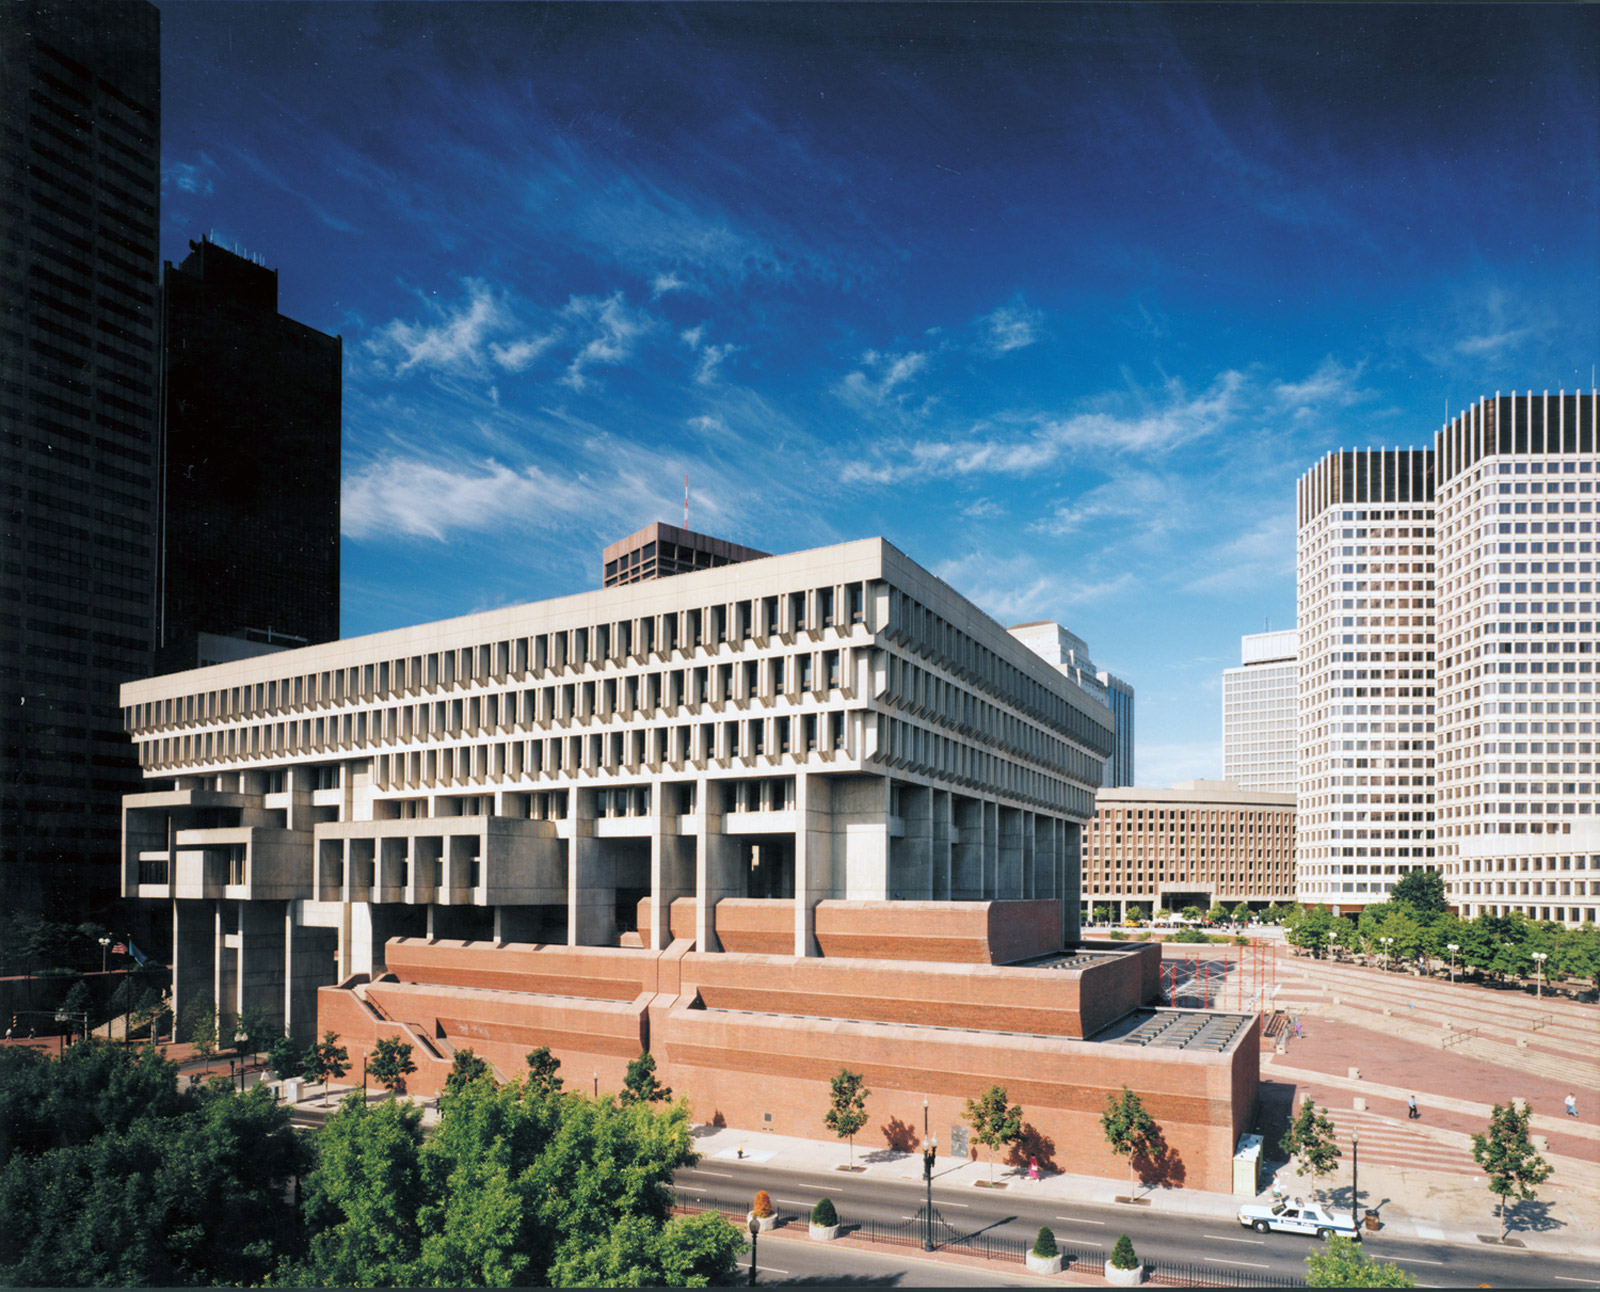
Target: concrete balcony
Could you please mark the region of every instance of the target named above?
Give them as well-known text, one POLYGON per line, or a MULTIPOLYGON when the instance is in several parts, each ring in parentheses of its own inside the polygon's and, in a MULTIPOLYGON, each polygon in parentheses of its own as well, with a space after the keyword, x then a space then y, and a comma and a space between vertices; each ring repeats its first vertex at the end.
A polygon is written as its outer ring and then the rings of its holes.
POLYGON ((479 906, 559 903, 566 898, 566 844, 557 822, 484 815, 474 816, 321 823, 315 827, 317 900, 479 906))

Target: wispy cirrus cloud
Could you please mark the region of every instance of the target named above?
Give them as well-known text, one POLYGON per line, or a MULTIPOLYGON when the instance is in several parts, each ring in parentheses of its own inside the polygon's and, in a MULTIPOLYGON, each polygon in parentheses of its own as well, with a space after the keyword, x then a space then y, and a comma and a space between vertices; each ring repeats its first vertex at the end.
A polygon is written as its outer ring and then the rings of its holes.
POLYGON ((903 406, 907 393, 902 387, 930 367, 930 356, 927 352, 911 351, 891 354, 868 349, 860 358, 860 367, 848 374, 835 388, 836 394, 847 403, 862 411, 876 410, 889 406, 903 406))
POLYGON ((215 190, 215 179, 221 175, 221 169, 206 152, 200 151, 195 162, 186 162, 175 160, 162 162, 161 179, 163 189, 174 189, 184 194, 200 196, 211 196, 215 190))
POLYGON ((631 356, 639 340, 656 326, 655 320, 642 310, 635 310, 626 305, 622 292, 618 290, 607 297, 572 296, 563 312, 575 333, 588 336, 568 365, 562 383, 580 392, 591 384, 592 378, 586 375, 586 369, 596 365, 613 366, 623 363, 631 356))
POLYGON ((1000 355, 1030 346, 1039 340, 1043 332, 1044 312, 1028 306, 1019 291, 1010 301, 977 320, 984 348, 993 355, 1000 355))
POLYGON ((367 342, 368 348, 380 357, 399 355, 393 371, 400 375, 420 367, 453 371, 485 369, 488 361, 488 337, 513 327, 516 321, 508 305, 482 280, 470 279, 465 282, 466 300, 454 306, 439 306, 430 301, 431 319, 423 323, 394 319, 367 342))
POLYGON ((680 332, 680 338, 695 353, 697 360, 693 379, 700 385, 713 384, 719 377, 721 364, 730 356, 747 348, 733 343, 714 344, 705 339, 706 325, 702 324, 680 332))
POLYGON ((935 574, 963 592, 1002 624, 1045 618, 1069 623, 1076 608, 1126 595, 1138 580, 1128 570, 1103 576, 1066 572, 1035 554, 1014 548, 988 549, 972 549, 967 555, 939 562, 931 567, 935 574))

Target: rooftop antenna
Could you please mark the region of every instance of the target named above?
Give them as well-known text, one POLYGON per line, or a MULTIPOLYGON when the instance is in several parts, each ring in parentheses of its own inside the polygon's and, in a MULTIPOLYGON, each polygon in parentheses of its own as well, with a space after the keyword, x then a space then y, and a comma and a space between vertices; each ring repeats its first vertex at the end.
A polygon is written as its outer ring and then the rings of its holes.
POLYGON ((687 531, 689 524, 689 477, 686 471, 684 485, 684 527, 687 531))

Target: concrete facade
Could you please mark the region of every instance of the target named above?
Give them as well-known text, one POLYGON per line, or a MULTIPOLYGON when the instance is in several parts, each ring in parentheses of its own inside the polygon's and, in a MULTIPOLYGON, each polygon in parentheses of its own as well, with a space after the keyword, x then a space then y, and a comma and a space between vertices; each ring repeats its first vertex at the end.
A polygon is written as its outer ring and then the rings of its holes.
POLYGON ((1102 772, 1101 785, 1107 787, 1129 786, 1134 783, 1135 718, 1135 691, 1130 683, 1106 671, 1096 669, 1084 640, 1054 621, 1039 621, 1013 626, 1007 631, 1087 693, 1104 703, 1113 714, 1114 745, 1102 772))
POLYGON ((1226 781, 1184 781, 1170 789, 1126 788, 1100 791, 1096 814, 1086 833, 1082 905, 1086 915, 1099 905, 1111 906, 1114 921, 1124 919, 1133 905, 1142 906, 1147 916, 1193 904, 1206 911, 1215 902, 1232 908, 1244 900, 1257 909, 1292 899, 1294 883, 1295 795, 1247 790, 1226 781))

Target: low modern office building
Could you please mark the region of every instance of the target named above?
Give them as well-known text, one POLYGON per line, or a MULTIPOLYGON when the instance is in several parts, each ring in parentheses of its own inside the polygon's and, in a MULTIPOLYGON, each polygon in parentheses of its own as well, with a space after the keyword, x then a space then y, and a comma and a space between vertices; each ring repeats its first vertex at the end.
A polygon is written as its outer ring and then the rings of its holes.
POLYGON ((417 1089, 437 1085, 455 1047, 468 1044, 510 1076, 534 1045, 551 1045, 572 1085, 616 1089, 628 1062, 645 1048, 701 1119, 821 1138, 830 1077, 845 1063, 865 1072, 886 1141, 904 1139, 922 1102, 953 1125, 964 1100, 999 1080, 1027 1110, 1037 1145, 1073 1146, 1074 1166, 1118 1176, 1125 1164, 1098 1149, 1098 1111, 1124 1080, 1146 1092, 1194 1186, 1226 1189, 1233 1143, 1254 1114, 1257 1030, 1252 1017, 1158 1011, 1156 961, 1142 948, 1083 948, 1078 937, 1080 838, 1113 736, 1110 710, 893 547, 879 539, 716 568, 130 683, 122 692, 128 726, 147 777, 169 785, 125 800, 124 891, 171 909, 176 1003, 212 990, 226 1020, 255 1005, 301 1036, 331 1025, 358 1056, 384 1034, 403 1035, 417 1052, 417 1089))
POLYGON ((1193 905, 1205 910, 1217 902, 1232 908, 1243 900, 1256 909, 1294 899, 1295 794, 1246 789, 1227 781, 1193 780, 1165 789, 1121 788, 1101 791, 1085 840, 1082 897, 1084 916, 1091 916, 1096 907, 1108 907, 1112 920, 1121 922, 1136 905, 1148 915, 1193 905))
POLYGON ((1245 789, 1294 794, 1297 780, 1298 633, 1292 629, 1248 635, 1241 638, 1241 665, 1223 672, 1223 778, 1245 789))

